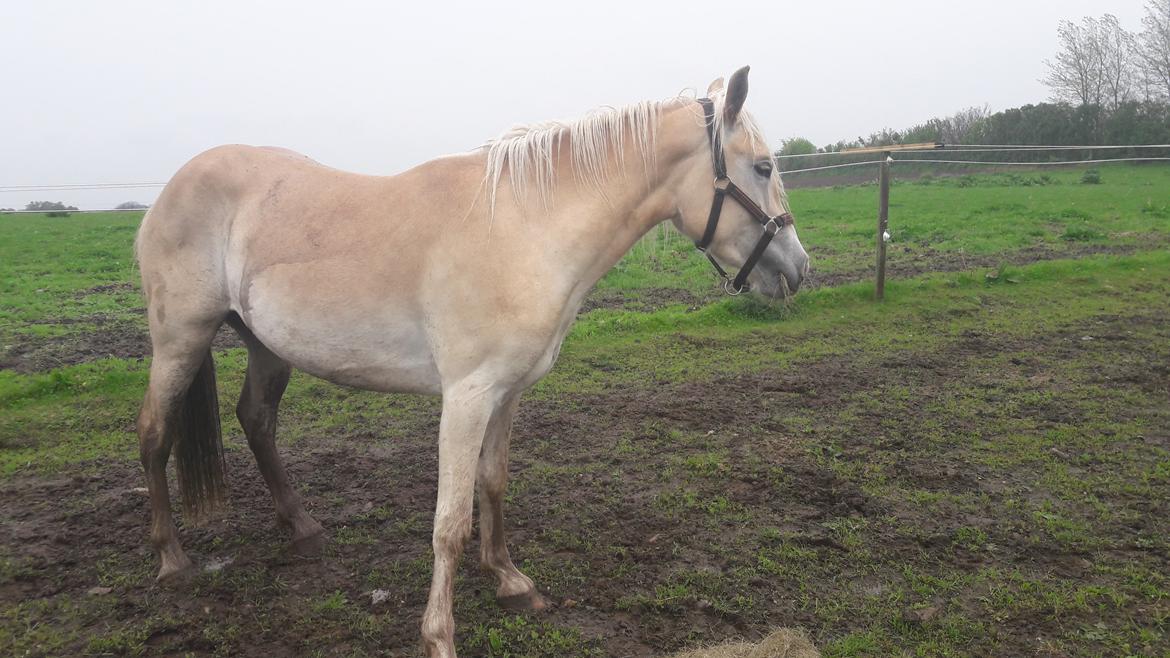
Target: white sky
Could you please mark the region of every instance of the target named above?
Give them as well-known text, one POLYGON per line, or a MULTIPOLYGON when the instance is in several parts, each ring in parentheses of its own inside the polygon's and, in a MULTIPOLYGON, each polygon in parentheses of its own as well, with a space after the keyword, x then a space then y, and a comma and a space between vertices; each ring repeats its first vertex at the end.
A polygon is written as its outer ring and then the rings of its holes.
MULTIPOLYGON (((433 2, 171 1, 5 0, 0 10, 0 185, 164 181, 191 156, 218 144, 234 142, 287 146, 332 166, 368 173, 394 173, 440 154, 471 149, 516 123, 577 116, 595 106, 669 97, 688 87, 703 91, 710 80, 749 63, 752 67, 748 105, 774 142, 801 134, 819 145, 889 127, 900 128, 984 102, 996 110, 1045 100, 1043 60, 1055 54, 1057 21, 1112 11, 1128 29, 1139 30, 1144 0, 988 0, 960 3, 944 0, 647 2, 599 0, 572 3, 444 0, 433 2)), ((158 188, 112 191, 0 192, 0 207, 21 207, 30 200, 59 200, 83 207, 109 207, 124 200, 153 201, 158 188)))

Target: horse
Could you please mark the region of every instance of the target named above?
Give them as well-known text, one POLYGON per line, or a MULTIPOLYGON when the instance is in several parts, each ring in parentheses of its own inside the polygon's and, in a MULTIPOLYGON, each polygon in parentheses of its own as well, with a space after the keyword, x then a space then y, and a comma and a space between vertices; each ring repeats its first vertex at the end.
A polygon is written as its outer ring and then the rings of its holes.
POLYGON ((367 390, 441 395, 437 498, 433 522, 433 575, 420 632, 427 656, 454 657, 453 576, 471 528, 475 490, 480 498, 480 566, 496 576, 498 602, 513 609, 542 609, 550 604, 512 561, 505 541, 503 511, 511 424, 521 394, 550 370, 583 299, 602 276, 649 230, 669 220, 711 259, 731 295, 748 290, 771 300, 795 293, 809 268, 772 155, 756 121, 745 109, 749 68, 712 82, 704 99, 685 96, 594 110, 580 119, 516 128, 470 152, 434 159, 394 176, 369 176, 335 170, 289 150, 228 144, 197 155, 177 172, 144 217, 135 242, 153 350, 148 386, 136 425, 151 507, 150 540, 160 560, 159 581, 171 580, 191 570, 172 517, 166 469, 173 448, 185 519, 196 523, 216 515, 225 503, 225 476, 212 341, 224 322, 238 331, 248 351, 245 382, 235 411, 273 500, 278 523, 291 531, 293 549, 311 552, 320 546, 324 528, 305 511, 274 446, 277 408, 293 367, 329 381, 367 390), (733 280, 721 264, 742 266, 733 280))

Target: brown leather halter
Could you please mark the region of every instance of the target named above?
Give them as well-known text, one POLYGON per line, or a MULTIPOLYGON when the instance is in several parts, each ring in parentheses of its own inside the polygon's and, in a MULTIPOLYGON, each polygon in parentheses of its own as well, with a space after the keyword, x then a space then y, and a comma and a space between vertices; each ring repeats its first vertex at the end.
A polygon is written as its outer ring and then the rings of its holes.
POLYGON ((706 128, 710 143, 715 174, 714 184, 715 192, 705 231, 701 239, 695 242, 696 248, 704 254, 724 280, 724 290, 730 295, 737 295, 750 288, 745 281, 776 234, 786 226, 794 223, 794 217, 788 211, 775 217, 770 216, 739 187, 729 179, 720 136, 716 129, 714 103, 710 98, 701 98, 697 100, 703 106, 706 128), (765 230, 748 257, 733 279, 729 275, 707 250, 713 240, 721 213, 725 196, 729 196, 743 207, 765 230))

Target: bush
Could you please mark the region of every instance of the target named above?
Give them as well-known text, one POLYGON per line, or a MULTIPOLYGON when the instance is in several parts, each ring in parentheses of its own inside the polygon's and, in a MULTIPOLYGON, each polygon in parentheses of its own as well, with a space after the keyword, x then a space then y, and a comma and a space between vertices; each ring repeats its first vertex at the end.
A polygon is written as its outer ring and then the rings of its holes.
POLYGON ((28 203, 25 209, 29 211, 42 211, 47 212, 47 217, 65 217, 69 216, 69 211, 75 211, 79 209, 74 206, 67 206, 60 202, 37 201, 28 203))
POLYGON ((790 139, 784 140, 779 155, 784 156, 813 154, 817 152, 815 145, 807 139, 800 137, 796 137, 790 139))
POLYGON ((1086 170, 1081 178, 1081 184, 1100 184, 1101 182, 1100 172, 1094 169, 1086 170))

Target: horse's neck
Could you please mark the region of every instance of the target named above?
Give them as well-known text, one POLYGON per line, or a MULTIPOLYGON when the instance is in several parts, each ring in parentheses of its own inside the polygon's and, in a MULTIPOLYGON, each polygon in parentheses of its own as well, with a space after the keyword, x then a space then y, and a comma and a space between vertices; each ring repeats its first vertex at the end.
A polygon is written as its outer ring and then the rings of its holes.
MULTIPOLYGON (((550 229, 572 241, 573 266, 579 269, 575 274, 589 289, 626 254, 638 240, 659 224, 672 218, 677 212, 676 202, 667 185, 671 168, 690 154, 691 146, 687 140, 672 140, 666 131, 679 124, 679 113, 686 110, 675 107, 664 110, 660 122, 661 128, 654 141, 653 152, 644 159, 637 153, 627 152, 625 158, 613 161, 603 193, 585 190, 578 194, 558 194, 555 188, 550 229), (556 198, 568 199, 558 205, 556 198)), ((634 140, 626 139, 625 144, 632 144, 634 140)))
POLYGON ((645 176, 639 170, 636 177, 623 178, 624 173, 615 170, 610 182, 606 185, 604 197, 592 191, 583 191, 579 194, 558 194, 561 190, 553 189, 553 201, 547 215, 538 221, 528 220, 530 226, 539 225, 541 231, 552 244, 547 265, 555 269, 558 278, 572 290, 570 304, 579 304, 585 295, 633 246, 638 240, 669 215, 661 201, 645 189, 645 176))

